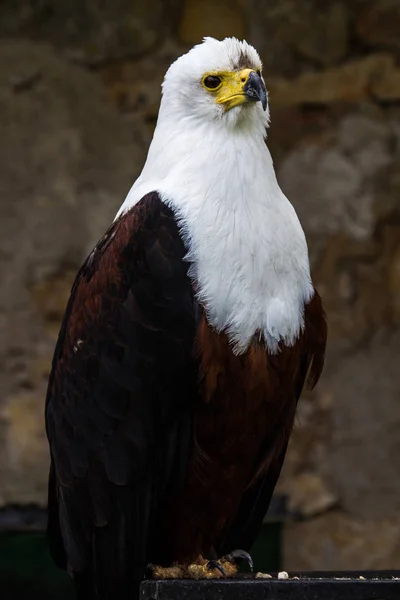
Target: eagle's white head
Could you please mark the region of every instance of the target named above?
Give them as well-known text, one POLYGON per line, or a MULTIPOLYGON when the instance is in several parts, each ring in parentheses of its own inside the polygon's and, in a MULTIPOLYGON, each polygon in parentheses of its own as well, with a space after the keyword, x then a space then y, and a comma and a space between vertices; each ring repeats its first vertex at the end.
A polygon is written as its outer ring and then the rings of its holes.
POLYGON ((221 41, 208 37, 200 44, 195 46, 187 53, 177 59, 167 71, 163 85, 163 96, 160 111, 178 115, 180 119, 197 119, 203 122, 218 122, 223 126, 245 126, 262 128, 264 133, 269 120, 269 111, 267 93, 262 75, 262 63, 257 51, 245 41, 240 41, 235 38, 227 38, 221 41))
POLYGON ((166 72, 157 124, 144 168, 131 189, 117 216, 129 209, 147 193, 157 191, 164 202, 174 209, 188 252, 186 258, 191 264, 189 273, 195 282, 199 301, 205 309, 209 322, 216 330, 228 332, 235 352, 244 352, 255 335, 262 333, 271 352, 276 352, 280 341, 293 344, 303 325, 303 306, 313 294, 305 236, 294 210, 278 185, 271 156, 265 142, 269 114, 266 88, 261 72, 261 60, 255 49, 245 41, 229 38, 222 41, 207 38, 175 61, 166 72))

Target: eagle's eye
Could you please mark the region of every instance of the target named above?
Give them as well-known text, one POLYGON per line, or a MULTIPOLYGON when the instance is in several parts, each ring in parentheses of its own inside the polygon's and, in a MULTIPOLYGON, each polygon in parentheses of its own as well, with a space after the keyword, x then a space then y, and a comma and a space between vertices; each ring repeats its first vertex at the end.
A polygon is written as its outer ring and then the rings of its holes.
POLYGON ((209 89, 213 89, 213 90, 219 87, 221 83, 221 78, 217 76, 212 75, 208 75, 210 76, 205 77, 203 81, 204 86, 209 89))

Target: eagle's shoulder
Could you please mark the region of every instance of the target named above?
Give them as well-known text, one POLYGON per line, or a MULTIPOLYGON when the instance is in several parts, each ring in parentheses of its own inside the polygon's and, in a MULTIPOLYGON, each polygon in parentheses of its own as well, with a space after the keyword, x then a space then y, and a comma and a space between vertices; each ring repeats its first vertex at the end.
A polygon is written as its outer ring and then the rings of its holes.
POLYGON ((171 286, 176 290, 182 283, 186 284, 187 265, 182 261, 186 252, 174 213, 160 198, 158 192, 152 192, 145 195, 139 202, 113 222, 94 247, 77 274, 66 309, 60 333, 58 346, 67 344, 77 351, 91 333, 98 334, 100 326, 110 321, 121 306, 138 311, 141 304, 150 309, 157 301, 160 296, 160 290, 171 286))
MULTIPOLYGON (((116 219, 92 250, 77 276, 76 284, 89 284, 94 279, 92 285, 104 287, 112 281, 116 284, 115 277, 117 273, 147 269, 150 271, 157 266, 151 260, 147 266, 143 260, 146 254, 158 254, 159 259, 165 255, 165 259, 181 261, 185 251, 173 210, 162 202, 157 192, 152 192, 147 194, 131 208, 116 219)), ((159 269, 158 274, 163 270, 159 269)))

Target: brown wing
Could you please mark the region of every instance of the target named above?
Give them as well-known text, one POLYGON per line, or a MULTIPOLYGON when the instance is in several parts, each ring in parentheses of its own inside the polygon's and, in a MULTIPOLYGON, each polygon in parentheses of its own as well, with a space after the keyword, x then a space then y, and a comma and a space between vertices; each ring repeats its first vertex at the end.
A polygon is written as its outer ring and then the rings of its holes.
POLYGON ((190 441, 192 404, 196 397, 197 368, 192 356, 196 324, 196 307, 187 273, 187 264, 182 260, 186 252, 172 211, 163 204, 156 193, 146 195, 129 213, 112 225, 80 270, 71 293, 54 356, 46 403, 46 425, 51 453, 48 532, 51 550, 58 565, 72 572, 78 584, 78 592, 84 597, 108 598, 111 590, 115 597, 132 597, 136 580, 142 577, 147 560, 154 521, 168 485, 179 488, 183 480, 190 441))

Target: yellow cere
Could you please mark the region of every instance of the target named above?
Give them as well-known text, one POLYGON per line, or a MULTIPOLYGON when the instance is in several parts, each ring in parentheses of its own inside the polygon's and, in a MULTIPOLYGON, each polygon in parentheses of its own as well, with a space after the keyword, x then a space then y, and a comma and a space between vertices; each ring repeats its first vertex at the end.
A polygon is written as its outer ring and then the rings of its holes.
POLYGON ((247 82, 250 73, 255 72, 256 71, 253 69, 248 68, 238 71, 209 72, 204 75, 202 79, 202 86, 216 97, 216 103, 223 104, 225 109, 228 110, 234 107, 249 101, 248 97, 243 90, 243 89, 247 82), (215 78, 220 78, 220 83, 215 88, 215 78), (212 87, 207 86, 208 81, 213 83, 212 87))

